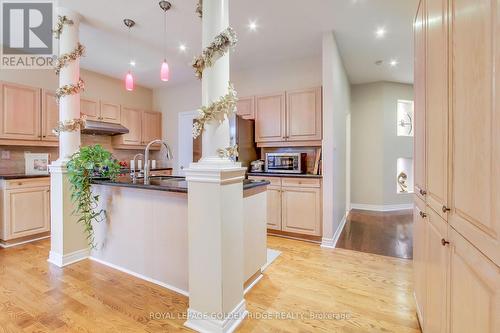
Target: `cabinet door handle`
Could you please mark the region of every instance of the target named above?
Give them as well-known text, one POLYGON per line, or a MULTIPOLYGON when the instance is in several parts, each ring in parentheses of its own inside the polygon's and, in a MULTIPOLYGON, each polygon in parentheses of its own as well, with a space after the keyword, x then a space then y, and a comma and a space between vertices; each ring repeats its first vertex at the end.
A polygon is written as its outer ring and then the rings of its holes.
POLYGON ((451 209, 444 205, 443 205, 442 209, 443 213, 446 213, 450 211, 451 209))
POLYGON ((419 213, 422 218, 426 218, 427 216, 427 214, 421 211, 419 213))
POLYGON ((450 242, 445 240, 444 238, 440 240, 442 241, 441 242, 442 246, 446 246, 446 245, 450 244, 450 242))

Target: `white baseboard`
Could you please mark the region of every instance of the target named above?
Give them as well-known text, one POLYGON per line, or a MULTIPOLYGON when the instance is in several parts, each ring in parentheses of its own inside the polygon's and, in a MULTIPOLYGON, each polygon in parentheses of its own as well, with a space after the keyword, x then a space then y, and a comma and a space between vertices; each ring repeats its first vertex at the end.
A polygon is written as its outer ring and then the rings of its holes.
POLYGON ((327 238, 323 237, 322 239, 321 246, 323 248, 335 248, 339 238, 345 226, 349 212, 350 211, 346 211, 337 229, 334 234, 333 238, 327 238))
POLYGON ((89 249, 84 249, 76 251, 71 253, 63 255, 59 253, 53 252, 55 251, 50 251, 48 261, 49 262, 59 267, 64 267, 80 261, 89 258, 90 253, 89 249))
POLYGON ((413 203, 405 204, 383 205, 362 204, 352 203, 351 205, 351 209, 363 210, 376 211, 384 212, 391 211, 406 210, 413 209, 413 203))
POLYGON ((261 274, 255 279, 254 280, 250 285, 246 286, 248 287, 244 290, 244 295, 248 293, 263 277, 263 274, 261 274))
POLYGON ((190 308, 188 310, 188 320, 183 324, 187 327, 201 333, 229 333, 234 332, 248 314, 246 307, 245 300, 242 300, 226 317, 223 321, 213 317, 208 314, 197 311, 190 308))
POLYGON ((185 296, 189 297, 189 292, 171 285, 151 278, 130 270, 122 267, 102 260, 94 257, 90 256, 89 259, 96 262, 109 267, 138 278, 160 286, 185 296))
POLYGON ((9 248, 33 242, 45 239, 50 238, 50 234, 49 236, 46 236, 33 239, 23 241, 15 243, 3 244, 5 243, 0 242, 0 247, 3 248, 9 248))

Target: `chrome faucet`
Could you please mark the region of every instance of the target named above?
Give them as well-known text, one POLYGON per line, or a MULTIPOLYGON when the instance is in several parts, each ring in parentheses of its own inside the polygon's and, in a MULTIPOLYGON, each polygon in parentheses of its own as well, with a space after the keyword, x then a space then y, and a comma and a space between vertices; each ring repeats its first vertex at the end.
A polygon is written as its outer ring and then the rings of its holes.
POLYGON ((149 184, 150 182, 150 172, 149 153, 150 147, 154 144, 160 143, 161 144, 166 148, 167 155, 167 159, 171 160, 173 156, 170 148, 168 144, 164 141, 160 139, 156 139, 156 140, 151 141, 146 147, 144 155, 145 160, 144 165, 144 184, 149 184))
POLYGON ((141 172, 138 165, 137 163, 136 165, 136 158, 140 156, 142 156, 144 160, 144 155, 141 153, 137 153, 133 158, 134 164, 134 168, 130 170, 130 174, 131 174, 133 180, 137 180, 136 167, 139 173, 139 177, 141 172))

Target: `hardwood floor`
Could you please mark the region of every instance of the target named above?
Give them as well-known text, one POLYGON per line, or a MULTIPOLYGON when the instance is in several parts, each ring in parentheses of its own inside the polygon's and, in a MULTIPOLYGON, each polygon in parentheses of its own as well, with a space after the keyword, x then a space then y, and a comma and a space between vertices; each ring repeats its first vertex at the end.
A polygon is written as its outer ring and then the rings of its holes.
MULTIPOLYGON (((268 246, 283 252, 265 272, 264 277, 246 296, 249 316, 237 332, 398 332, 419 332, 412 292, 412 261, 386 257, 341 249, 324 249, 315 244, 269 236, 268 246), (288 314, 293 319, 261 319, 279 312, 288 314), (324 318, 311 318, 311 313, 324 318)), ((89 260, 83 261, 61 269, 49 264, 47 260, 50 243, 45 240, 9 249, 0 249, 0 332, 171 332, 190 331, 183 327, 189 299, 183 296, 89 260)))
POLYGON ((357 210, 352 210, 349 215, 345 226, 337 243, 337 247, 347 249, 369 253, 406 259, 412 259, 413 255, 413 216, 411 210, 407 210, 391 212, 376 212, 357 210))

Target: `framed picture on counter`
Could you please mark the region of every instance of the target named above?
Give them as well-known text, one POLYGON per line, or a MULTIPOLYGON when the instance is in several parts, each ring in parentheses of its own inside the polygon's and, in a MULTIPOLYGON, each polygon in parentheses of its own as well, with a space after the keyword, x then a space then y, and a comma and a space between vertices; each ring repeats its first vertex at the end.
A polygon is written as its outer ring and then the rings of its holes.
POLYGON ((49 165, 49 153, 25 153, 25 175, 48 175, 49 173, 48 165, 49 165))

